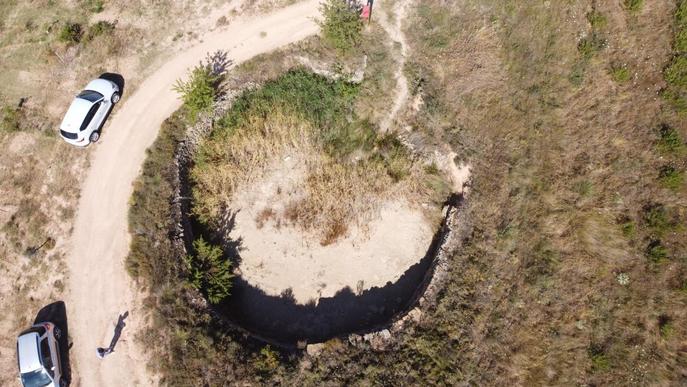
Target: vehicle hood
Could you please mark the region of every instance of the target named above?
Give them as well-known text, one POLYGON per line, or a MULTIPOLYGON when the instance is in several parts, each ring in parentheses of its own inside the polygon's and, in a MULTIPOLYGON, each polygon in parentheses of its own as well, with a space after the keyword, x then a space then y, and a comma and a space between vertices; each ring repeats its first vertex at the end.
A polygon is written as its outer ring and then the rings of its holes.
POLYGON ((71 104, 60 126, 60 129, 69 132, 75 133, 79 132, 80 127, 84 119, 92 105, 92 103, 86 100, 79 98, 75 98, 71 104))
POLYGON ((18 338, 17 342, 19 366, 20 368, 20 373, 24 373, 33 371, 37 369, 42 368, 38 346, 39 337, 37 333, 32 332, 23 335, 18 338))

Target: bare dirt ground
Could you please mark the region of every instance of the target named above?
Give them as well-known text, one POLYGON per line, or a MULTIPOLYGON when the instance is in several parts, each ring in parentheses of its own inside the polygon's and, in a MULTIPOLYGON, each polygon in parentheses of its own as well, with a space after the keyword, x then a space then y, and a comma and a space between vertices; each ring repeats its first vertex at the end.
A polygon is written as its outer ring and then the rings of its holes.
POLYGON ((433 231, 423 212, 412 206, 402 198, 389 198, 380 203, 370 222, 363 227, 359 225, 353 226, 346 236, 329 245, 322 246, 317 235, 310 235, 300 228, 282 221, 282 215, 291 200, 302 195, 302 182, 306 175, 305 164, 299 157, 284 157, 272 166, 260 180, 251 183, 239 191, 232 202, 235 213, 235 225, 230 234, 233 240, 241 240, 240 253, 240 272, 245 280, 271 295, 277 296, 283 293, 290 293, 298 303, 305 304, 323 297, 332 297, 339 291, 347 287, 357 294, 372 287, 383 287, 388 282, 395 282, 409 268, 423 258, 431 242, 433 231))
POLYGON ((75 385, 114 386, 150 385, 156 383, 156 377, 146 369, 147 362, 143 350, 132 338, 146 322, 141 307, 141 297, 125 269, 124 260, 128 251, 127 211, 133 183, 145 156, 145 149, 152 143, 163 120, 180 106, 180 101, 171 88, 175 80, 180 78, 208 52, 223 49, 233 61, 240 62, 256 55, 299 40, 318 31, 314 19, 318 14, 317 1, 305 1, 264 16, 245 18, 205 35, 202 42, 175 54, 171 60, 143 81, 135 94, 124 97, 104 131, 102 141, 94 151, 90 170, 84 182, 68 258, 70 295, 68 305, 71 333, 74 343, 72 352, 76 364, 75 385), (95 357, 95 348, 108 343, 118 313, 130 312, 123 337, 114 354, 102 361, 95 357))

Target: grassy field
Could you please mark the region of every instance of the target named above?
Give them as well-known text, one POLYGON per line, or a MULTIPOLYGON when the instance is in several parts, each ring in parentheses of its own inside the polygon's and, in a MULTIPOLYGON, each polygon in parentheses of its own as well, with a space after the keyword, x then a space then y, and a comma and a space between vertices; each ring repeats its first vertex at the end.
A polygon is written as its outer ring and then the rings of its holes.
MULTIPOLYGON (((433 370, 456 382, 461 380, 479 384, 678 384, 685 381, 685 359, 680 349, 685 337, 685 281, 687 249, 685 223, 684 146, 685 134, 684 118, 661 96, 671 72, 663 68, 673 59, 675 8, 673 3, 560 3, 465 1, 453 12, 435 2, 424 2, 415 8, 413 28, 407 28, 415 54, 408 71, 424 94, 425 108, 415 127, 444 137, 470 158, 475 170, 469 213, 474 233, 465 251, 456 253, 454 283, 449 285, 432 318, 436 340, 426 350, 445 357, 433 370), (458 340, 452 346, 439 338, 458 340)), ((423 343, 424 332, 409 343, 423 343)))

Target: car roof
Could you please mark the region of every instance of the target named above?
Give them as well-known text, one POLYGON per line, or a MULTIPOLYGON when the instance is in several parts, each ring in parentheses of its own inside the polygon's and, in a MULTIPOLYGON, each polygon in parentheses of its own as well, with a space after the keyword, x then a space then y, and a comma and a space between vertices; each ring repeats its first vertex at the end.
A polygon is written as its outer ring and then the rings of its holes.
POLYGON ((60 128, 65 131, 74 133, 79 132, 80 127, 83 121, 89 110, 93 104, 91 102, 81 98, 75 98, 71 104, 61 123, 60 128))
POLYGON ((39 335, 35 332, 30 332, 20 336, 17 340, 18 358, 20 373, 30 372, 43 367, 40 360, 39 345, 39 335))

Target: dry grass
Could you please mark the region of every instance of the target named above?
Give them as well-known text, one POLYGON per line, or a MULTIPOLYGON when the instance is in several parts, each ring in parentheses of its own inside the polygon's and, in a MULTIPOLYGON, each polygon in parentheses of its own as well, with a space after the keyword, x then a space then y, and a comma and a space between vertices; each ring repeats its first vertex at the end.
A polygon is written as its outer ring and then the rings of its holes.
POLYGON ((39 309, 49 303, 63 298, 66 272, 63 264, 66 240, 70 232, 79 186, 76 175, 85 165, 85 154, 70 147, 55 138, 47 136, 34 128, 23 127, 23 131, 18 133, 0 133, 0 149, 4 150, 0 164, 0 230, 0 267, 4 280, 0 282, 0 309, 4 311, 0 321, 0 384, 7 385, 14 383, 16 372, 15 345, 16 334, 30 325, 39 309), (65 160, 71 161, 65 166, 65 160))
POLYGON ((453 284, 449 286, 430 323, 448 336, 460 337, 457 350, 448 350, 443 343, 419 344, 434 334, 419 335, 407 345, 446 357, 454 372, 443 373, 449 380, 481 384, 606 384, 611 383, 680 384, 685 371, 679 348, 685 337, 685 294, 678 289, 685 280, 686 231, 678 225, 685 222, 685 186, 675 190, 665 189, 660 177, 664 163, 685 161, 676 154, 666 161, 659 148, 661 123, 675 128, 684 142, 684 122, 657 96, 663 85, 663 68, 671 56, 673 3, 652 3, 630 14, 617 2, 544 3, 465 0, 451 10, 438 2, 423 2, 415 8, 414 28, 408 29, 415 55, 409 69, 421 85, 426 107, 416 120, 415 129, 443 137, 473 164, 474 185, 467 214, 476 233, 454 261, 453 284), (579 43, 593 33, 608 43, 589 52, 579 43), (608 69, 621 62, 633 73, 618 83, 608 69), (659 317, 665 313, 671 322, 668 336, 660 336, 659 317), (655 215, 655 203, 663 205, 665 215, 655 215), (469 329, 455 326, 459 320, 469 320, 469 329), (451 311, 456 302, 463 306, 462 312, 451 311), (471 270, 477 270, 479 277, 464 277, 471 270))
MULTIPOLYGON (((339 159, 328 154, 320 137, 319 129, 296 115, 282 112, 273 112, 266 117, 251 116, 243 126, 237 128, 228 136, 218 136, 203 143, 202 158, 193 171, 194 188, 194 211, 210 224, 221 218, 226 210, 232 208, 232 202, 241 187, 249 186, 261 179, 274 164, 287 157, 296 157, 304 163, 305 178, 297 193, 293 194, 281 214, 269 207, 257 215, 256 222, 261 225, 270 220, 285 225, 297 226, 318 236, 324 245, 330 244, 345 234, 349 226, 361 226, 374 217, 380 203, 390 195, 409 194, 413 186, 411 181, 421 177, 423 169, 415 168, 412 175, 406 180, 404 175, 396 180, 382 160, 366 160, 369 155, 360 150, 356 154, 361 160, 342 163, 339 159)), ((403 170, 410 174, 410 159, 403 170)))

